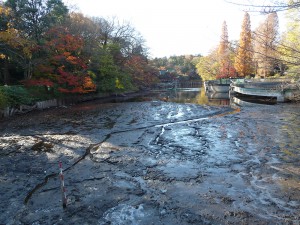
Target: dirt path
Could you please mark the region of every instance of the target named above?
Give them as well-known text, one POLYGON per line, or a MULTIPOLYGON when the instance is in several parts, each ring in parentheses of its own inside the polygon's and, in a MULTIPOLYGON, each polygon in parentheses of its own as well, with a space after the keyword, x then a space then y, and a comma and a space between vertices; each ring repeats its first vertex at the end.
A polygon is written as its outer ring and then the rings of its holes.
POLYGON ((231 108, 157 102, 106 104, 84 104, 68 108, 55 109, 24 115, 0 122, 0 172, 0 224, 148 224, 299 224, 300 218, 300 105, 278 105, 244 109, 240 112, 233 113, 231 108), (60 184, 57 174, 59 172, 58 163, 61 159, 63 165, 69 205, 63 210, 61 201, 60 184))

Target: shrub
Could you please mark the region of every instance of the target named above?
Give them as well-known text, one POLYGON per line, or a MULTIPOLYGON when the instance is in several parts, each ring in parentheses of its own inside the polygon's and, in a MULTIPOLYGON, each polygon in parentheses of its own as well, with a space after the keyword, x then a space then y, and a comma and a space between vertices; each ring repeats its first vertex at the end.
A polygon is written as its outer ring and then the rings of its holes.
POLYGON ((101 77, 97 83, 97 91, 100 92, 120 93, 128 91, 134 90, 134 87, 132 83, 131 79, 129 75, 125 73, 121 74, 118 74, 114 76, 107 76, 101 77))
POLYGON ((0 109, 2 109, 6 107, 7 106, 8 106, 7 98, 6 98, 5 94, 4 94, 2 89, 0 89, 0 109))
POLYGON ((23 104, 28 104, 26 105, 33 103, 34 99, 30 94, 27 89, 22 86, 2 86, 4 87, 0 87, 0 94, 1 92, 0 98, 3 100, 0 100, 1 102, 2 107, 9 106, 15 106, 23 104))

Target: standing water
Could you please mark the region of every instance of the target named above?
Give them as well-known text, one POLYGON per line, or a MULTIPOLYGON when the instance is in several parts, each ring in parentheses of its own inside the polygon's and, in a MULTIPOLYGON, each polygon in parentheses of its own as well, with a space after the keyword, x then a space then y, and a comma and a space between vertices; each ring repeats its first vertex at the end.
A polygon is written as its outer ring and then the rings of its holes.
POLYGON ((162 90, 156 91, 145 97, 134 99, 137 101, 155 101, 159 100, 160 101, 180 103, 189 103, 201 105, 227 106, 231 105, 230 104, 229 94, 227 93, 207 93, 203 87, 199 88, 181 88, 169 90, 162 90))

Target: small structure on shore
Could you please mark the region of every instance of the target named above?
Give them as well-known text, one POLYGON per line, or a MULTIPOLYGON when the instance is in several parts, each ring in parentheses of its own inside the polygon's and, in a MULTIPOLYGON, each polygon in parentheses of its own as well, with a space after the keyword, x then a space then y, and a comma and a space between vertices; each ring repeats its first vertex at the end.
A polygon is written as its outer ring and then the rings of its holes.
POLYGON ((294 101, 299 100, 300 94, 299 82, 296 82, 292 80, 286 80, 281 79, 275 80, 271 80, 267 81, 263 79, 261 80, 253 80, 239 79, 231 83, 230 89, 233 94, 235 93, 242 94, 248 96, 253 96, 272 97, 277 99, 277 102, 281 102, 294 101))
POLYGON ((219 80, 209 80, 204 82, 204 85, 205 91, 210 92, 224 93, 228 93, 229 92, 231 80, 229 79, 221 79, 219 80))

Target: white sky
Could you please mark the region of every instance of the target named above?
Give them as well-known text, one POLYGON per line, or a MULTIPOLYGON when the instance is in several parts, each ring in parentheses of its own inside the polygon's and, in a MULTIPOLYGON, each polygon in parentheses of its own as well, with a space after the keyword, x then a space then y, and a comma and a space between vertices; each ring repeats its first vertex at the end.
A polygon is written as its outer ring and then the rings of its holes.
MULTIPOLYGON (((97 16, 105 18, 115 16, 120 20, 124 20, 130 22, 135 29, 140 32, 146 41, 146 45, 150 48, 151 57, 159 57, 175 55, 196 54, 206 55, 208 51, 219 44, 222 24, 224 20, 226 21, 230 40, 238 40, 244 13, 239 7, 227 3, 223 0, 129 0, 63 0, 68 5, 76 5, 83 14, 89 16, 97 16)), ((251 24, 253 30, 264 18, 256 14, 250 14, 251 24)))

